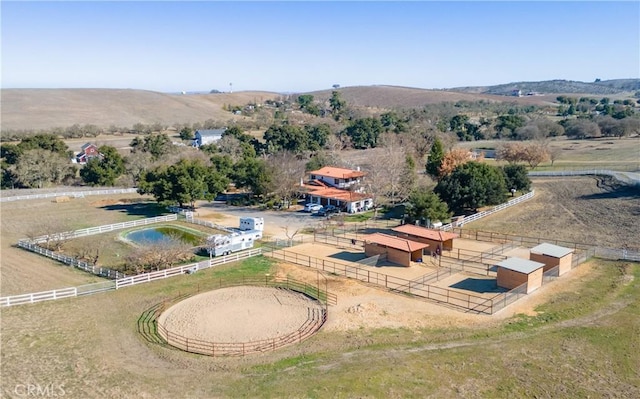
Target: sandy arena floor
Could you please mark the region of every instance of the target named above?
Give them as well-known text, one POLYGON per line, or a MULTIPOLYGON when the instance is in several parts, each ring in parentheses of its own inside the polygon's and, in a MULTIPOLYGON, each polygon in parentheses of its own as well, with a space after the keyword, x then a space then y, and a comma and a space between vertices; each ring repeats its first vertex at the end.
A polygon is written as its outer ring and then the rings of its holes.
POLYGON ((289 291, 265 287, 229 287, 197 295, 179 302, 163 312, 158 321, 171 332, 192 339, 221 343, 238 343, 268 339, 279 337, 295 331, 303 325, 307 319, 309 308, 321 308, 320 304, 303 295, 289 291))

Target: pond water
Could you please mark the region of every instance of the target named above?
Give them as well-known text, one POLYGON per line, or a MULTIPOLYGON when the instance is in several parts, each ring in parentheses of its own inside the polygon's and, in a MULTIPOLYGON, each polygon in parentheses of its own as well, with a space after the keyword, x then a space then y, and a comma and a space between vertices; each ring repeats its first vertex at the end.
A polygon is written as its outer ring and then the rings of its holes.
POLYGON ((195 246, 200 244, 203 240, 202 236, 180 229, 172 227, 156 227, 158 228, 153 228, 138 230, 128 233, 125 238, 137 244, 143 244, 156 243, 173 238, 176 238, 185 243, 195 246))

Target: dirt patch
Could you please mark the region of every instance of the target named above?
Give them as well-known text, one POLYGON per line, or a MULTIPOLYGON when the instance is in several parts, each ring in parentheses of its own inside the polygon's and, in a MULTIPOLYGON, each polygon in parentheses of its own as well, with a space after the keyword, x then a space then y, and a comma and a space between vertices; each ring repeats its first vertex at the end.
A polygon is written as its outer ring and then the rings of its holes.
POLYGON ((169 331, 181 336, 208 342, 225 343, 240 343, 277 338, 295 332, 307 321, 309 308, 321 309, 321 304, 301 294, 279 289, 260 287, 231 287, 200 294, 177 303, 165 311, 157 321, 169 331))

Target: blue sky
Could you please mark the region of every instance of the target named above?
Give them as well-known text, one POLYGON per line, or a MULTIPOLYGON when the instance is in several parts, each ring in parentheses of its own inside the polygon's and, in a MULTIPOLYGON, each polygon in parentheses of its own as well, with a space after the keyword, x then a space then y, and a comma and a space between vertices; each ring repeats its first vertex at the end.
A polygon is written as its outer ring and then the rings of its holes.
POLYGON ((348 86, 384 84, 424 88, 445 88, 555 79, 590 81, 595 79, 636 78, 640 76, 640 2, 432 2, 215 2, 207 1, 185 2, 14 2, 3 0, 1 4, 2 88, 133 88, 167 92, 211 90, 245 90, 300 92, 328 89, 334 84, 348 86))

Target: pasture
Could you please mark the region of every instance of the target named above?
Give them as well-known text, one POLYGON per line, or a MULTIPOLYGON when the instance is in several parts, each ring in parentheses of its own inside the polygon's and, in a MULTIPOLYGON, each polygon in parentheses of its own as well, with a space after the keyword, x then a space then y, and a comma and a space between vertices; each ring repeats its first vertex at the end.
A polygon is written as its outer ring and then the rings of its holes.
MULTIPOLYGON (((1 309, 2 397, 20 397, 17 386, 29 384, 64 388, 65 397, 78 398, 327 397, 451 398, 572 397, 640 397, 640 327, 640 265, 594 259, 492 316, 468 314, 329 275, 318 276, 317 271, 256 257, 240 265, 230 265, 97 295, 1 309), (329 308, 329 319, 319 333, 301 343, 277 351, 235 359, 198 356, 145 341, 136 331, 137 320, 148 307, 195 288, 205 291, 219 275, 274 275, 315 282, 324 277, 330 292, 338 294, 338 305, 329 308)), ((521 234, 524 226, 529 236, 555 236, 579 242, 589 241, 616 247, 625 242, 631 249, 639 235, 637 223, 637 197, 589 177, 556 181, 535 179, 536 198, 465 227, 521 234)), ((143 217, 100 205, 93 196, 64 203, 42 201, 2 204, 2 295, 82 284, 98 279, 11 246, 18 240, 43 221, 35 215, 52 215, 76 229, 143 217)))

